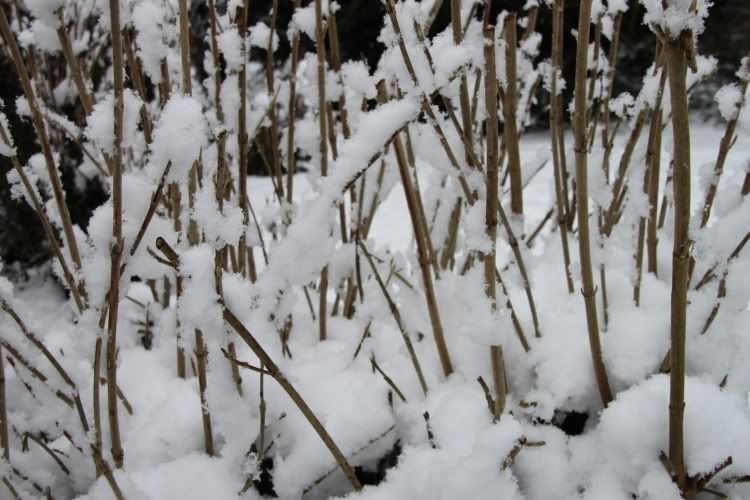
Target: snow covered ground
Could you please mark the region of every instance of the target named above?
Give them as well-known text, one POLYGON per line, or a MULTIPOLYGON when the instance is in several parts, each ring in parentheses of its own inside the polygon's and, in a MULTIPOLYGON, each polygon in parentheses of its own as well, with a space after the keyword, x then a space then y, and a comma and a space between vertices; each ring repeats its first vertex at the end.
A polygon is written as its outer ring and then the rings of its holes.
MULTIPOLYGON (((264 381, 267 456, 273 458, 272 485, 279 498, 324 499, 339 495, 351 499, 559 499, 680 498, 658 458, 667 448, 669 376, 655 374, 669 346, 671 243, 666 235, 659 247, 659 278, 644 273, 640 308, 632 302, 633 257, 629 254, 638 207, 629 207, 603 253, 596 252, 595 261, 608 264, 609 323, 602 337, 604 356, 617 400, 603 413, 594 382, 581 295, 566 292, 559 239, 550 222, 525 252, 538 310, 541 338, 535 338, 520 276, 511 266, 506 273, 511 298, 532 349, 525 354, 503 309, 490 326, 483 310, 481 269, 470 270, 464 280, 447 273, 436 284, 447 340, 457 372, 444 380, 422 297, 394 278, 392 289, 423 369, 429 393, 424 397, 400 334, 375 283, 371 279, 364 292, 380 298, 366 301, 354 320, 331 317, 327 342, 317 342, 317 327, 302 293, 294 298, 294 329, 288 345, 293 358, 283 356, 276 332, 254 331, 353 464, 383 475, 389 454, 398 459, 382 481, 355 494, 321 441, 284 392, 269 376, 264 381), (477 377, 491 374, 488 344, 502 340, 509 388, 508 412, 494 424, 477 377), (588 413, 581 435, 569 436, 560 428, 566 412, 588 413), (371 356, 404 395, 402 399, 371 366, 371 356), (369 334, 354 357, 366 328, 369 334)), ((259 436, 259 375, 243 368, 241 394, 237 393, 218 338, 209 338, 208 398, 217 457, 204 454, 198 381, 189 365, 187 380, 177 378, 175 366, 174 308, 163 310, 143 283, 132 283, 120 311, 118 379, 131 410, 120 412, 126 466, 115 475, 127 499, 192 500, 236 498, 249 477, 261 478, 251 446, 259 436), (152 320, 153 349, 145 350, 137 331, 152 320)), ((709 474, 731 455, 733 462, 715 480, 733 498, 747 498, 750 488, 720 483, 725 478, 750 474, 750 410, 748 406, 750 340, 747 336, 750 258, 733 264, 726 286, 732 291, 708 334, 699 332, 716 299, 716 283, 690 293, 688 315, 688 374, 685 423, 686 459, 691 474, 709 474)), ((92 329, 83 327, 96 319, 83 316, 76 325, 69 304, 53 284, 35 279, 14 293, 25 306, 24 320, 60 358, 79 385, 85 407, 91 407, 92 329)), ((698 234, 696 277, 732 250, 747 229, 748 203, 739 204, 739 192, 750 155, 750 142, 743 136, 729 155, 714 214, 737 221, 716 231, 710 226, 698 234)), ((51 486, 58 498, 104 499, 112 496, 105 479, 94 480, 89 462, 66 460, 84 465, 67 473, 33 442, 27 453, 13 453, 32 481, 51 486)), ((398 183, 378 210, 369 240, 370 249, 382 257, 391 252, 394 264, 422 288, 410 266, 413 241, 403 191, 398 183)), ((77 426, 74 415, 41 385, 28 378, 37 399, 46 401, 43 415, 7 363, 9 419, 54 435, 77 426)), ((529 183, 525 191, 526 233, 532 231, 554 203, 550 163, 530 177, 549 155, 548 135, 536 131, 523 137, 521 156, 529 183)), ((701 177, 712 169, 723 129, 693 123, 694 209, 703 201, 701 177)), ((273 192, 267 178, 249 178, 250 197, 261 219, 273 192)), ((300 175, 295 182, 300 203, 315 196, 307 176, 300 175)), ((434 188, 429 167, 421 168, 420 184, 429 206, 434 188)), ((66 457, 80 452, 62 436, 48 445, 66 457)), ((631 176, 642 175, 645 134, 636 150, 631 176)), ((512 256, 508 244, 499 241, 498 264, 502 270, 512 256)), ((249 348, 237 341, 237 359, 258 363, 249 348)), ((225 287, 252 296, 253 290, 229 277, 225 287)), ((665 138, 661 185, 667 172, 671 133, 665 138)), ((253 323, 240 307, 233 308, 252 330, 253 323)), ((248 488, 241 498, 260 498, 255 488, 248 488)), ((577 252, 573 250, 572 276, 578 277, 577 252)), ((625 137, 622 133, 613 157, 617 159, 625 137)), ((13 328, 5 317, 3 330, 13 328)))

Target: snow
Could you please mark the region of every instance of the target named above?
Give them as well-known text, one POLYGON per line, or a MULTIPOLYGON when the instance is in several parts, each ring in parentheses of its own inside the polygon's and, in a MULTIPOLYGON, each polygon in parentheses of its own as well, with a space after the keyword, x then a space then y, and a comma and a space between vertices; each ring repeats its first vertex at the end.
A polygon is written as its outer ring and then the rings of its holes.
POLYGON ((10 157, 16 154, 14 146, 13 137, 10 131, 9 123, 6 114, 2 111, 4 108, 4 103, 0 98, 0 127, 4 133, 4 137, 9 141, 4 140, 0 141, 0 155, 10 157))
MULTIPOLYGON (((114 151, 114 94, 109 93, 96 103, 91 113, 87 118, 87 125, 84 133, 89 140, 95 143, 97 147, 112 156, 114 151)), ((138 127, 142 102, 138 96, 130 89, 125 89, 124 94, 123 131, 122 129, 123 147, 131 147, 135 142, 139 134, 138 127)))
MULTIPOLYGON (((317 345, 298 332, 291 346, 295 358, 284 362, 284 369, 354 463, 367 464, 401 440, 402 453, 382 484, 348 496, 337 473, 309 492, 316 498, 339 495, 350 499, 493 497, 500 491, 506 498, 625 498, 631 490, 646 498, 675 498, 675 489, 658 462, 658 452, 666 448, 668 377, 651 375, 668 348, 668 284, 652 278, 645 279, 641 309, 630 303, 630 281, 612 266, 629 258, 616 252, 608 257, 611 312, 609 329, 603 340, 606 359, 615 387, 621 388, 616 401, 590 424, 585 435, 570 438, 551 425, 533 423, 533 418, 552 419, 553 408, 598 409, 579 295, 568 296, 559 275, 559 249, 553 244, 531 256, 532 283, 550 283, 545 287, 535 287, 544 338, 533 341, 532 351, 523 357, 503 308, 493 318, 483 297, 481 268, 463 278, 447 274, 439 281, 438 294, 460 372, 442 383, 435 373, 439 368, 427 339, 415 344, 428 376, 430 391, 424 400, 385 304, 364 303, 361 320, 331 319, 330 341, 317 345), (488 371, 487 344, 503 343, 509 380, 515 398, 535 402, 535 408, 518 408, 494 426, 475 376, 488 371), (371 351, 404 392, 409 403, 398 403, 392 415, 384 404, 387 385, 369 370, 367 359, 371 351), (544 446, 522 448, 510 469, 497 472, 520 436, 544 446), (368 317, 376 318, 360 359, 352 365, 351 356, 368 317), (428 411, 436 448, 428 442, 423 412, 428 411), (357 451, 395 424, 396 428, 362 452, 357 451)), ((132 498, 205 498, 232 498, 244 483, 243 473, 252 463, 244 455, 257 430, 257 412, 249 401, 232 397, 228 368, 219 351, 224 334, 208 336, 210 356, 209 403, 218 437, 244 435, 243 443, 223 443, 215 459, 202 454, 200 406, 195 378, 183 381, 173 376, 174 343, 167 334, 174 325, 174 311, 154 307, 155 350, 146 352, 132 335, 125 334, 119 363, 120 384, 137 413, 123 417, 126 470, 117 479, 132 498)), ((300 264, 317 269, 320 240, 318 208, 331 206, 341 189, 394 130, 413 117, 417 109, 410 101, 397 101, 361 117, 362 128, 342 148, 340 161, 332 166, 333 175, 318 187, 300 182, 298 196, 308 200, 299 220, 292 224, 286 237, 271 249, 271 263, 258 284, 251 286, 234 275, 224 277, 225 295, 231 309, 239 311, 248 296, 263 300, 259 292, 280 282, 271 276, 304 283, 300 264), (284 251, 300 249, 291 256, 283 259, 284 251)), ((747 383, 735 378, 722 392, 703 375, 687 379, 686 456, 691 472, 708 472, 731 454, 736 463, 720 478, 749 467, 748 444, 740 436, 749 423, 746 401, 747 383)), ((276 443, 274 476, 278 494, 292 498, 336 466, 304 420, 269 377, 265 391, 276 443)), ((213 284, 214 247, 206 244, 181 252, 181 269, 185 277, 183 301, 177 311, 186 334, 195 325, 207 332, 223 332, 213 284)), ((395 188, 378 213, 383 218, 370 237, 396 254, 395 267, 408 273, 409 227, 396 223, 406 212, 402 191, 395 188)), ((727 333, 688 342, 690 352, 710 350, 720 357, 734 349, 727 333)), ((713 158, 715 141, 722 131, 698 126, 695 132, 697 161, 713 158)), ((96 215, 88 230, 104 246, 109 241, 111 212, 96 215)), ((515 276, 507 275, 514 304, 528 335, 530 322, 515 276)), ((211 190, 204 186, 197 196, 196 215, 206 211, 219 218, 211 190)), ((402 286, 395 294, 405 311, 419 310, 422 298, 402 286)), ((351 245, 329 260, 341 277, 351 268, 351 245)), ((46 340, 66 345, 71 326, 61 323, 47 330, 46 340)), ((524 158, 547 144, 547 137, 538 133, 524 137, 524 158)), ((404 314, 412 336, 430 327, 423 314, 404 314)), ((292 306, 299 327, 315 331, 303 301, 292 306)), ((130 320, 144 317, 139 307, 125 301, 123 329, 131 332, 130 320)), ((129 206, 144 206, 137 194, 149 188, 126 180, 129 206)), ((81 498, 107 498, 108 486, 100 479, 81 498)), ((250 178, 252 200, 270 189, 267 179, 250 178)), ((530 225, 543 215, 545 196, 529 205, 530 225)), ((132 285, 128 294, 147 304, 152 300, 145 286, 132 285)), ((92 294, 101 294, 108 280, 95 287, 95 262, 86 274, 92 294)), ((257 378, 243 371, 243 385, 250 399, 257 389, 257 378)), ((550 172, 532 180, 529 193, 547 189, 550 172)), ((259 322, 251 322, 258 335, 275 345, 259 322)), ((210 230, 226 225, 209 218, 200 224, 210 230)), ((238 345, 238 358, 248 359, 248 349, 238 345)), ((108 259, 103 258, 100 274, 108 276, 108 259)), ((420 179, 423 190, 430 190, 429 177, 420 179)), ((732 362, 742 366, 742 352, 737 352, 732 362)), ((129 220, 139 221, 142 216, 125 212, 129 220)), ((743 324, 740 315, 724 324, 743 324)), ((508 250, 499 249, 499 259, 507 258, 508 250)), ((380 293, 369 284, 365 294, 380 293)), ((731 165, 729 171, 745 175, 731 165)))
POLYGON ((154 129, 154 142, 152 146, 152 159, 154 178, 158 179, 163 168, 170 160, 172 164, 169 180, 186 183, 189 170, 197 159, 206 143, 207 129, 202 107, 199 101, 189 96, 174 95, 167 103, 154 129))
MULTIPOLYGON (((130 89, 125 92, 122 193, 124 251, 117 328, 117 384, 128 404, 118 405, 125 464, 114 476, 127 499, 261 499, 255 480, 267 478, 279 499, 436 499, 679 499, 681 494, 658 457, 668 450, 670 378, 658 371, 670 347, 673 209, 669 208, 656 253, 657 274, 635 269, 638 224, 649 208, 643 186, 648 125, 633 150, 620 221, 606 237, 598 233, 597 215, 611 203, 613 178, 636 117, 655 106, 661 74, 650 67, 636 97, 624 93, 611 100, 612 122, 622 120, 610 157, 610 179, 605 178, 600 133, 596 133, 588 156, 593 262, 603 361, 616 399, 605 406, 596 387, 580 280, 577 224, 568 233, 573 294, 568 292, 555 213, 528 246, 530 234, 556 204, 549 129, 532 128, 524 111, 519 112, 525 217, 512 220, 528 275, 524 277, 502 226, 495 242, 487 238, 485 171, 468 166, 463 142, 441 102, 434 115, 477 201, 464 200, 457 173, 421 106, 423 97, 438 92, 451 101, 460 122, 460 75, 477 91, 474 153, 485 158, 483 39, 479 22, 470 23, 461 44, 455 45, 449 27, 422 44, 412 25, 425 22, 431 3, 408 0, 396 4, 403 34, 400 41, 386 17, 379 37, 386 50, 373 71, 362 61, 345 61, 339 74, 327 69, 325 82, 334 126, 328 176, 320 176, 318 81, 315 54, 307 50, 298 67, 294 195, 282 203, 270 177, 247 177, 248 221, 238 200, 240 98, 237 69, 245 64, 232 15, 240 3, 232 0, 218 19, 219 47, 226 66, 220 78, 223 122, 214 104, 214 76, 194 82, 192 98, 173 90, 163 108, 153 95, 145 105, 130 89), (304 400, 352 466, 374 478, 362 491, 355 492, 309 421, 270 372, 262 376, 245 365, 260 367, 258 356, 224 319, 224 306, 236 316, 304 400), (408 154, 406 169, 422 198, 427 229, 440 266, 420 261, 393 139, 397 134, 408 154), (430 278, 454 372, 445 374, 438 356, 424 290, 424 279, 430 278), (486 400, 496 396, 489 346, 501 346, 508 392, 503 415, 494 419, 486 400), (495 248, 499 282, 494 303, 487 295, 481 254, 495 248), (137 251, 130 253, 167 164, 167 184, 137 251), (320 271, 328 268, 327 339, 320 342, 320 271), (203 402, 197 372, 195 337, 199 330, 206 345, 206 390, 203 402), (237 264, 240 237, 250 242, 254 276, 245 276, 237 264), (178 253, 176 268, 154 257, 159 236, 178 253), (205 453, 203 411, 210 415, 214 455, 205 453), (153 122, 153 143, 146 146, 140 120, 144 108, 153 122), (404 42, 418 75, 415 83, 403 63, 398 41, 404 42), (375 83, 383 79, 393 100, 375 105, 375 83), (338 96, 346 97, 350 137, 344 138, 338 96), (600 269, 606 269, 608 309, 605 321, 601 303, 600 269), (190 246, 185 235, 189 219, 199 226, 199 242, 190 246), (373 272, 375 267, 400 316, 399 325, 373 272), (186 377, 177 375, 176 347, 185 350, 186 377), (190 201, 187 179, 194 165, 201 174, 190 201), (180 230, 175 229, 175 205, 167 190, 180 193, 180 230), (451 220, 458 221, 453 251, 445 252, 451 220), (540 335, 536 337, 526 282, 533 294, 540 335), (228 356, 232 342, 241 382, 237 385, 228 356), (227 186, 217 186, 220 164, 231 174, 227 186), (416 375, 410 347, 420 364, 426 390, 416 375), (632 299, 637 278, 641 286, 639 306, 632 299), (219 134, 226 138, 224 158, 219 158, 219 134), (521 328, 529 348, 523 346, 515 327, 521 328), (360 243, 374 259, 371 267, 360 243)), ((53 135, 53 162, 77 168, 74 182, 99 182, 108 197, 75 231, 82 267, 73 267, 69 249, 62 249, 76 279, 85 282, 89 306, 81 313, 60 285, 61 264, 29 270, 29 282, 12 283, 0 276, 0 294, 72 378, 72 388, 9 315, 0 310, 0 338, 4 342, 5 386, 12 466, 59 498, 112 499, 108 481, 95 475, 89 447, 92 438, 63 398, 79 394, 88 424, 93 426, 93 387, 99 386, 104 456, 111 462, 105 387, 92 371, 93 345, 107 334, 98 325, 110 285, 112 222, 111 178, 92 165, 113 151, 112 71, 105 67, 83 135, 92 159, 67 158, 53 135), (25 431, 42 437, 71 472, 66 475, 42 448, 20 438, 25 431), (37 378, 6 346, 42 375, 37 378)), ((749 486, 726 481, 750 473, 750 371, 748 250, 732 258, 750 219, 750 201, 740 193, 748 171, 750 117, 739 86, 731 83, 715 95, 724 120, 738 119, 737 142, 728 153, 721 178, 713 173, 724 126, 691 120, 693 277, 688 295, 686 355, 685 459, 689 475, 706 477, 733 457, 708 485, 734 498, 748 498, 749 486), (699 215, 709 185, 718 187, 710 222, 701 229, 699 215), (716 278, 697 288, 698 280, 711 269, 716 278), (704 334, 702 327, 715 309, 715 320, 704 334)), ((136 48, 152 85, 161 80, 161 60, 168 61, 172 83, 181 79, 175 2, 122 1, 123 18, 133 22, 136 48)), ((283 170, 287 164, 289 64, 276 64, 277 99, 266 90, 265 65, 247 60, 249 167, 255 170, 268 152, 269 110, 277 114, 283 170)), ((531 92, 539 78, 549 94, 553 68, 537 56, 544 32, 519 43, 519 111, 539 96, 531 92)), ((43 154, 35 153, 22 165, 56 231, 62 228, 43 154)), ((665 14, 649 1, 647 21, 669 31, 687 26, 699 33, 705 1, 693 15, 677 0, 665 14)), ((665 95, 658 199, 673 200, 666 182, 673 153, 669 95, 665 95)), ((42 49, 31 22, 47 27, 55 2, 29 1, 34 18, 19 36, 42 49)), ((80 138, 80 121, 40 105, 50 124, 80 138)), ((612 0, 594 4, 606 30, 628 2, 612 0)), ((314 37, 313 3, 297 11, 291 27, 314 37)), ((697 85, 716 69, 717 59, 703 55, 686 83, 697 85)), ((75 42, 107 47, 107 18, 100 18, 95 29, 75 42)), ((265 50, 272 34, 268 24, 252 26, 247 42, 265 50)), ((7 173, 12 198, 23 201, 28 196, 15 169, 7 173)), ((36 491, 30 481, 18 479, 3 461, 0 468, 28 498, 36 491)), ((497 32, 498 79, 506 81, 505 42, 497 32)), ((564 130, 568 175, 575 178, 571 131, 564 130)), ((62 103, 74 92, 68 79, 52 90, 62 103)), ((29 103, 19 97, 16 112, 28 118, 29 103)), ((77 2, 84 16, 95 8, 93 2, 77 2)), ((213 67, 211 53, 193 63, 213 67)), ((500 187, 500 202, 508 202, 508 183, 500 187)), ((462 17, 477 2, 462 2, 462 17)), ((339 6, 323 2, 326 15, 339 6)), ((746 81, 747 60, 737 75, 746 81)), ((11 143, 0 154, 13 154, 11 143)))
POLYGON ((626 116, 630 113, 630 109, 635 105, 635 101, 633 97, 628 93, 622 93, 615 98, 610 100, 609 105, 610 110, 619 117, 621 118, 626 116))
POLYGON ((708 0, 669 0, 665 9, 662 0, 640 0, 646 9, 643 22, 648 25, 659 26, 668 35, 672 38, 677 38, 683 31, 688 30, 696 36, 703 32, 705 19, 713 2, 708 0), (695 2, 695 11, 691 5, 695 2))
POLYGON ((739 68, 736 74, 738 78, 744 81, 750 81, 750 56, 746 56, 741 60, 739 68))
POLYGON ((38 19, 42 23, 52 29, 56 29, 60 24, 57 12, 64 4, 64 0, 24 0, 24 3, 34 17, 38 19))
POLYGON ((211 283, 214 273, 214 249, 205 243, 191 248, 181 253, 179 271, 185 278, 182 300, 178 305, 178 316, 182 324, 189 331, 193 328, 205 331, 221 331, 223 323, 222 314, 217 293, 206 289, 206 283, 211 283))
POLYGON ((138 47, 138 55, 143 63, 144 71, 152 80, 157 81, 160 79, 160 64, 162 59, 166 57, 167 53, 167 48, 162 39, 162 20, 164 17, 164 12, 157 4, 149 0, 137 4, 133 11, 133 24, 136 30, 136 39, 138 47))
POLYGON ((238 69, 242 66, 243 62, 241 47, 241 38, 236 28, 234 26, 217 35, 217 44, 227 64, 229 69, 238 69))
POLYGON ((310 3, 308 6, 295 9, 290 27, 291 32, 301 31, 303 33, 312 40, 315 40, 315 11, 314 4, 310 3))
POLYGON ((221 249, 226 245, 237 245, 240 236, 244 231, 243 215, 240 207, 224 205, 224 213, 220 212, 213 185, 206 184, 203 188, 196 193, 194 211, 195 221, 204 228, 206 240, 221 249))
POLYGON ((374 83, 369 71, 364 62, 358 61, 351 61, 342 64, 341 72, 344 85, 348 90, 353 91, 365 98, 371 99, 376 96, 376 91, 374 83))
POLYGON ((272 51, 276 51, 278 47, 278 37, 264 22, 260 22, 249 29, 249 38, 248 40, 251 46, 261 48, 265 50, 269 47, 269 43, 273 40, 272 51))
POLYGON ((16 112, 19 117, 27 118, 31 118, 31 111, 29 103, 27 99, 23 96, 19 96, 15 102, 15 108, 16 112))
POLYGON ((743 101, 743 96, 739 86, 736 84, 729 84, 724 86, 715 94, 714 99, 717 102, 719 110, 723 118, 728 121, 734 120, 738 117, 743 101))
POLYGON ((61 50, 60 42, 55 29, 44 23, 38 20, 34 20, 31 25, 31 33, 33 34, 33 38, 37 47, 46 52, 53 54, 61 50))
POLYGON ((628 9, 628 5, 627 0, 607 0, 607 9, 608 13, 614 15, 618 13, 625 13, 628 9))

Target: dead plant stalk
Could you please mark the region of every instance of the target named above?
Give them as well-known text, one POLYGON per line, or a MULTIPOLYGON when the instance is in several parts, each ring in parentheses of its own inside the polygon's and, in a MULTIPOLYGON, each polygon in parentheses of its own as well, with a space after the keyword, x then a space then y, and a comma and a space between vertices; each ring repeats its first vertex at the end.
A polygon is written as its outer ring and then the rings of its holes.
POLYGON ((112 42, 114 91, 114 142, 112 178, 112 207, 113 227, 112 234, 113 242, 110 250, 111 262, 108 329, 106 359, 108 412, 112 454, 115 467, 122 468, 124 456, 120 435, 117 390, 117 324, 119 305, 120 279, 120 267, 123 250, 122 225, 122 146, 124 98, 123 58, 119 0, 109 0, 112 42))
MULTIPOLYGON (((317 79, 319 114, 319 136, 320 170, 321 176, 326 177, 328 173, 328 150, 326 114, 326 91, 325 87, 326 75, 326 66, 325 44, 323 27, 322 0, 314 0, 315 14, 315 29, 317 64, 317 79)), ((321 271, 319 289, 319 340, 324 341, 327 337, 327 302, 328 280, 328 267, 326 264, 321 271)))
POLYGON ((671 307, 671 349, 670 372, 669 435, 669 459, 677 476, 677 482, 683 494, 687 493, 688 481, 683 449, 683 420, 684 416, 686 324, 687 294, 691 244, 689 231, 691 190, 690 183, 691 158, 690 153, 690 134, 686 85, 687 65, 686 47, 688 43, 692 43, 692 33, 685 31, 677 37, 665 41, 666 56, 671 100, 674 149, 674 232, 671 307))
MULTIPOLYGON (((444 375, 448 376, 453 372, 453 368, 448 348, 445 341, 440 312, 431 272, 431 261, 426 241, 426 229, 422 225, 416 195, 409 170, 408 163, 402 142, 398 134, 393 139, 392 144, 396 157, 400 175, 415 236, 419 264, 423 282, 426 301, 434 338, 444 375)), ((389 99, 384 81, 380 81, 378 88, 380 102, 385 103, 389 99)))
MULTIPOLYGON (((493 25, 484 30, 485 88, 485 101, 487 112, 486 132, 487 136, 485 229, 491 245, 490 251, 482 257, 484 266, 485 292, 491 302, 493 310, 496 309, 496 278, 495 273, 497 228, 498 222, 498 162, 498 107, 497 82, 495 58, 495 29, 493 25)), ((507 390, 502 345, 491 345, 490 350, 490 356, 495 392, 492 410, 495 419, 499 419, 504 410, 507 390)))
POLYGON ((596 292, 593 281, 589 227, 589 216, 586 126, 586 80, 588 57, 589 34, 592 0, 582 0, 580 5, 576 57, 574 130, 575 140, 577 201, 578 205, 579 245, 582 285, 582 292, 585 304, 589 340, 594 372, 602 403, 606 407, 613 399, 602 354, 595 296, 596 292))

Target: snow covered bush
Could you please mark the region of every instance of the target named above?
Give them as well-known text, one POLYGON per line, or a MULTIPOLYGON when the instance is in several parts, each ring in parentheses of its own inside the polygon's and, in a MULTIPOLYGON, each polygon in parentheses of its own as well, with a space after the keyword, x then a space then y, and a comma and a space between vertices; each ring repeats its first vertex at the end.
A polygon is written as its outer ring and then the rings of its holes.
POLYGON ((725 131, 689 123, 687 95, 716 68, 716 59, 698 54, 700 35, 711 1, 642 0, 657 54, 638 95, 616 94, 613 87, 622 17, 634 1, 582 0, 574 36, 564 31, 562 0, 515 2, 450 1, 451 23, 441 32, 431 27, 442 0, 387 0, 379 40, 385 50, 376 67, 341 59, 334 0, 296 1, 287 33, 278 30, 279 2, 274 0, 267 21, 248 26, 249 0, 209 1, 205 40, 195 39, 188 0, 27 0, 0 7, 0 32, 25 94, 0 108, 0 155, 10 159, 12 196, 34 210, 54 252, 53 277, 67 289, 63 295, 48 281, 29 288, 0 278, 0 475, 4 497, 175 499, 281 498, 412 499, 500 498, 573 499, 747 497, 750 460, 749 300, 750 174, 748 159, 750 57, 740 62, 736 81, 715 95, 725 131), (61 161, 77 161, 77 181, 101 182, 109 195, 83 228, 73 223, 59 168, 61 161), (32 122, 41 152, 20 159, 7 118, 10 112, 32 122), (529 132, 529 110, 542 94, 550 102, 548 130, 529 132), (563 47, 576 51, 576 80, 562 80, 563 47), (552 34, 535 31, 541 14, 553 16, 552 34), (539 56, 544 36, 550 36, 550 59, 539 56), (569 110, 562 105, 565 87, 576 93, 569 110), (287 61, 279 55, 283 37, 292 49, 287 61), (255 161, 268 176, 247 175, 255 161))

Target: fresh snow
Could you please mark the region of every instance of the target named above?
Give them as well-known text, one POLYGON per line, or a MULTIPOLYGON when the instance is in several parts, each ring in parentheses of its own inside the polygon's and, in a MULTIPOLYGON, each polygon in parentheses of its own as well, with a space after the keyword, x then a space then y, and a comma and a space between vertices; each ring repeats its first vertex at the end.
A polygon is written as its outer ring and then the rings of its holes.
MULTIPOLYGON (((492 300, 486 294, 484 268, 477 256, 494 248, 486 229, 484 172, 469 167, 467 146, 448 115, 437 110, 434 122, 422 113, 421 100, 438 91, 451 101, 460 122, 460 75, 477 94, 474 153, 485 162, 483 50, 481 23, 471 22, 460 44, 455 44, 450 27, 421 43, 412 26, 425 24, 432 2, 400 1, 395 5, 403 33, 400 38, 386 15, 379 38, 385 50, 374 70, 359 61, 346 61, 338 74, 325 67, 326 107, 318 102, 317 59, 307 50, 298 61, 294 148, 298 169, 289 201, 268 177, 248 176, 247 210, 238 195, 240 113, 244 103, 249 144, 266 144, 271 111, 276 113, 281 163, 287 165, 289 65, 278 65, 274 89, 268 89, 264 66, 244 59, 241 41, 262 50, 297 32, 315 40, 314 2, 296 10, 286 35, 261 22, 244 34, 231 20, 242 2, 232 0, 218 16, 218 47, 226 70, 215 87, 213 53, 200 60, 210 77, 193 83, 193 96, 181 93, 176 2, 122 1, 123 25, 135 28, 136 52, 151 83, 158 81, 165 60, 173 86, 168 101, 145 103, 129 88, 124 97, 122 204, 123 261, 117 327, 119 415, 125 465, 113 474, 125 498, 140 500, 261 499, 257 484, 270 481, 279 499, 391 500, 520 499, 540 500, 679 499, 681 494, 658 457, 668 450, 670 378, 658 371, 669 348, 674 209, 667 211, 656 254, 657 273, 642 271, 640 305, 634 305, 635 249, 639 224, 650 208, 643 187, 650 119, 634 148, 621 218, 609 236, 600 235, 597 218, 612 202, 612 181, 637 116, 656 106, 661 69, 649 68, 638 95, 615 95, 608 104, 619 127, 610 156, 610 179, 600 167, 606 158, 598 127, 588 157, 594 273, 606 268, 608 311, 605 324, 598 290, 602 351, 615 399, 604 409, 596 387, 582 296, 576 230, 568 232, 574 293, 568 293, 559 238, 549 130, 530 130, 527 110, 540 92, 550 93, 553 67, 539 58, 540 35, 519 41, 518 67, 520 151, 525 215, 511 219, 528 275, 526 284, 504 226, 498 228, 496 263, 503 281, 492 300), (352 466, 379 478, 355 492, 323 442, 288 395, 251 349, 224 319, 223 306, 232 311, 296 389, 352 466), (435 273, 419 259, 393 137, 403 143, 407 177, 420 192, 431 240, 441 261, 451 219, 459 218, 452 268, 435 273), (508 395, 504 414, 495 422, 479 380, 494 388, 489 346, 502 346, 508 395), (425 300, 421 263, 431 279, 454 372, 444 376, 425 300), (329 143, 328 176, 322 176, 318 121, 329 103, 336 129, 329 143), (137 249, 131 252, 155 188, 168 166, 163 198, 137 249), (319 341, 319 276, 324 265, 328 270, 327 340, 319 341), (252 246, 253 278, 238 272, 236 247, 243 238, 252 246), (206 346, 206 392, 202 401, 195 338, 199 330, 206 346), (444 152, 447 143, 476 202, 460 202, 459 173, 444 152), (166 264, 155 244, 160 237, 177 253, 176 269, 166 264), (203 412, 210 415, 215 456, 205 454, 203 412), (533 289, 540 335, 536 336, 525 285, 533 289), (376 83, 383 80, 391 100, 375 107, 376 83), (247 102, 241 103, 238 72, 247 65, 247 102), (185 231, 191 221, 198 225, 200 242, 189 246, 185 231), (146 145, 142 109, 152 119, 153 144, 146 145), (186 378, 177 377, 177 348, 185 351, 186 378), (372 272, 374 266, 396 307, 396 317, 372 272), (349 137, 343 134, 339 100, 346 100, 349 137), (216 261, 228 244, 227 267, 218 279, 216 261), (352 318, 343 315, 348 288, 354 289, 352 318), (530 246, 525 241, 549 212, 551 217, 530 246), (416 79, 406 70, 399 41, 411 57, 416 79), (417 379, 409 348, 419 361, 427 391, 417 379), (217 184, 221 166, 234 176, 226 187, 217 184), (526 353, 514 328, 516 319, 531 347, 526 353), (241 361, 238 384, 227 356, 241 361), (191 194, 188 178, 197 169, 202 175, 191 194), (222 99, 223 119, 216 106, 214 91, 222 99), (224 138, 224 164, 216 160, 224 138)), ((748 228, 750 201, 740 193, 750 166, 750 114, 739 84, 731 83, 717 92, 718 123, 691 122, 691 239, 696 265, 688 294, 685 429, 685 464, 691 477, 718 475, 707 485, 737 499, 750 497, 750 486, 730 479, 750 475, 749 250, 731 258, 748 228), (713 169, 727 120, 739 123, 720 179, 713 169), (700 212, 711 185, 718 191, 707 225, 700 227, 700 212), (698 289, 695 284, 708 271, 717 278, 698 289), (716 318, 706 332, 701 331, 712 313, 716 318)), ((93 500, 114 498, 106 479, 95 474, 90 455, 95 431, 84 432, 77 414, 62 399, 78 396, 93 427, 94 387, 99 389, 104 457, 112 464, 105 386, 93 371, 94 344, 108 335, 98 322, 110 288, 114 202, 109 196, 81 226, 74 226, 82 264, 70 272, 87 287, 89 307, 81 313, 53 278, 62 281, 62 266, 31 270, 24 284, 0 278, 0 301, 12 308, 34 337, 30 339, 10 315, 0 311, 5 381, 11 461, 0 460, 0 477, 10 477, 25 499, 48 487, 55 498, 93 500), (37 337, 60 363, 75 390, 34 344, 37 337), (23 439, 25 432, 44 441, 65 469, 34 441, 23 439)), ((75 182, 98 181, 109 194, 113 180, 97 170, 114 151, 114 102, 110 68, 95 90, 93 111, 79 124, 40 103, 50 130, 63 128, 93 156, 80 162, 75 182)), ((685 28, 699 34, 710 2, 704 0, 690 13, 690 0, 644 0, 645 22, 675 37, 685 28)), ((34 19, 17 30, 25 47, 54 51, 58 7, 71 16, 68 3, 57 0, 25 0, 34 19)), ((46 159, 38 152, 20 165, 55 230, 63 228, 46 159)), ((75 2, 97 27, 72 42, 84 60, 90 43, 108 47, 109 1, 75 2)), ((671 166, 674 152, 668 87, 663 97, 664 129, 660 152, 659 201, 672 202, 671 166)), ((625 0, 595 1, 605 36, 611 36, 614 17, 629 8, 625 0)), ((498 83, 507 89, 506 42, 498 28, 495 41, 498 83)), ((687 86, 702 82, 717 69, 717 59, 700 55, 687 86)), ((0 114, 0 126, 11 136, 5 112, 29 119, 30 103, 22 96, 0 114)), ((17 170, 7 174, 13 198, 32 204, 17 170)), ((571 180, 576 180, 572 133, 566 128, 564 156, 571 180)), ((53 93, 76 103, 76 91, 68 80, 53 93)), ((589 51, 589 62, 606 75, 607 58, 589 51)), ((15 155, 12 139, 0 147, 0 156, 15 155)), ((747 59, 737 74, 740 84, 749 77, 747 59)), ((500 203, 508 205, 509 186, 500 186, 500 203)), ((324 18, 340 7, 323 0, 324 18)), ((606 82, 593 88, 597 102, 606 91, 606 82)), ((69 159, 53 151, 52 168, 69 159)), ((464 18, 479 1, 463 1, 464 18)), ((60 238, 63 254, 72 262, 65 238, 60 238)))

